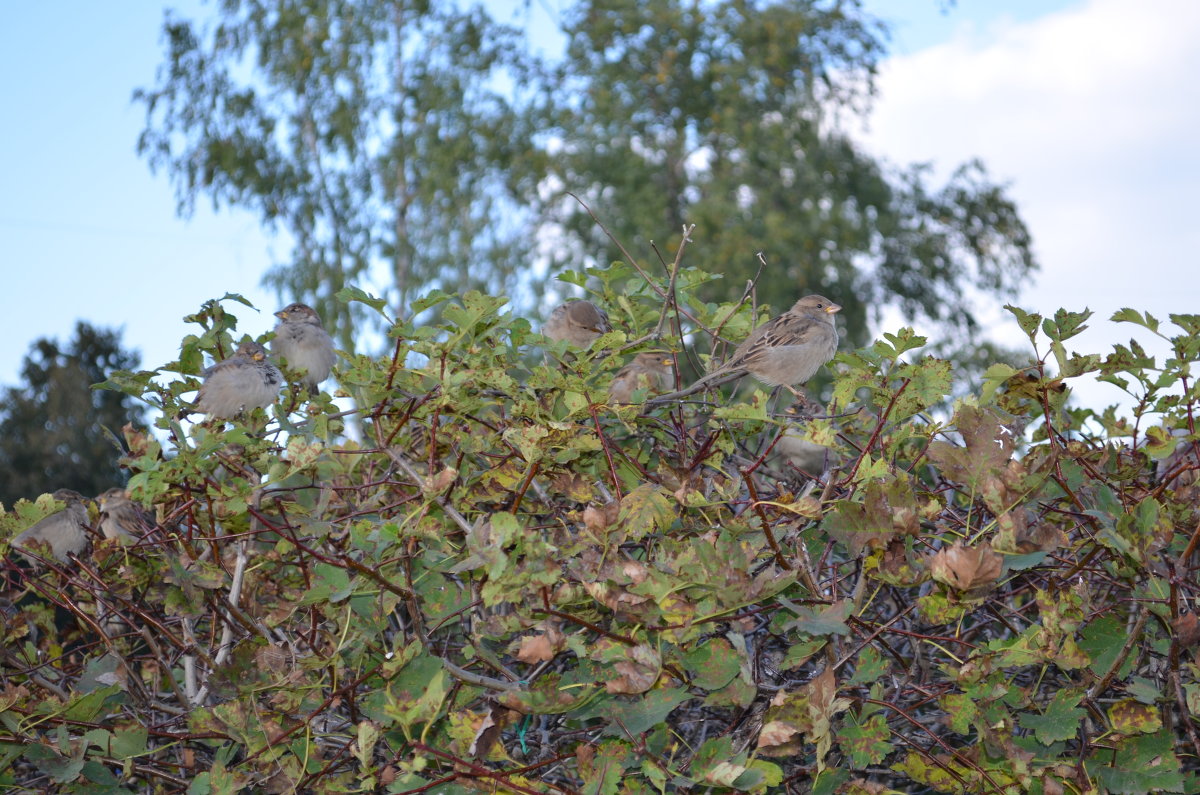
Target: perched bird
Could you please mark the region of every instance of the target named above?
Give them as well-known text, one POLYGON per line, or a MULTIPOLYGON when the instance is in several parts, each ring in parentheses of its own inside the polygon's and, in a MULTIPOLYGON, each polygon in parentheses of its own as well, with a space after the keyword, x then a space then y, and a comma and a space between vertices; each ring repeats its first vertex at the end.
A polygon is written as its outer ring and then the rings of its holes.
POLYGON ((807 382, 821 366, 830 360, 836 351, 838 338, 833 316, 841 306, 819 295, 809 295, 798 300, 791 309, 753 330, 727 361, 683 390, 654 398, 647 403, 658 403, 677 399, 711 386, 716 386, 749 374, 769 386, 786 388, 795 393, 794 386, 807 382))
POLYGON ((68 562, 70 554, 80 555, 88 546, 88 537, 86 531, 88 516, 84 497, 71 489, 60 489, 52 493, 54 499, 66 504, 65 509, 42 519, 16 536, 11 543, 12 547, 22 551, 22 555, 33 565, 38 565, 36 560, 24 550, 41 554, 41 550, 36 549, 37 542, 42 542, 48 546, 53 557, 62 562, 68 562))
POLYGON ((265 349, 257 343, 248 341, 242 343, 231 357, 215 364, 204 371, 204 381, 199 391, 197 404, 199 411, 212 417, 229 419, 257 407, 266 408, 273 403, 283 382, 282 374, 267 358, 265 349))
POLYGON ((273 356, 285 362, 288 368, 302 374, 300 383, 307 387, 310 395, 317 394, 319 384, 328 378, 335 360, 333 341, 323 327, 322 321, 315 310, 303 303, 294 303, 274 314, 281 321, 274 329, 275 336, 271 344, 273 356))
POLYGON ((606 313, 588 300, 571 300, 556 307, 542 328, 542 334, 554 341, 566 340, 576 347, 587 348, 602 335, 613 329, 606 313))
POLYGON ((800 400, 785 411, 795 419, 784 431, 772 450, 773 457, 813 477, 820 477, 824 472, 827 460, 830 456, 830 449, 805 439, 803 426, 809 419, 821 413, 823 407, 810 400, 800 400))
POLYGON ((630 403, 634 392, 641 390, 648 390, 652 392, 662 392, 670 389, 674 381, 673 373, 674 367, 673 357, 669 353, 659 352, 640 353, 629 363, 616 373, 610 385, 608 395, 610 403, 630 403))
MULTIPOLYGON (((1200 459, 1195 442, 1180 440, 1170 455, 1156 463, 1156 475, 1159 481, 1165 483, 1179 501, 1195 503, 1200 495, 1200 459)), ((1187 429, 1175 429, 1171 435, 1180 436, 1187 436, 1187 429)))
POLYGON ((106 491, 97 498, 100 508, 100 520, 99 527, 105 537, 136 541, 152 526, 140 507, 129 499, 128 492, 120 488, 113 488, 106 491))

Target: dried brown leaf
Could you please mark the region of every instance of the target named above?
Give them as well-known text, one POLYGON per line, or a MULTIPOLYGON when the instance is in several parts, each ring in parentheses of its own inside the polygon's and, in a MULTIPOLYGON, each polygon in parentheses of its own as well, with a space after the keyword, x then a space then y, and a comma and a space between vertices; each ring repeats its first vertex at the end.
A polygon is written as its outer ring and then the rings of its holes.
POLYGON ((523 637, 520 642, 516 656, 521 662, 534 663, 551 660, 555 655, 553 646, 547 637, 543 634, 523 637))
POLYGON ((624 660, 614 663, 614 669, 621 675, 604 683, 608 693, 627 694, 637 694, 647 692, 658 679, 659 669, 641 664, 632 660, 624 660))
POLYGON ((513 713, 497 704, 493 703, 488 713, 482 718, 467 752, 472 758, 479 759, 487 757, 507 724, 513 713))
POLYGON ((801 731, 797 727, 785 721, 771 721, 764 724, 758 738, 757 747, 761 749, 777 747, 790 742, 801 731))
POLYGON ((1171 622, 1176 634, 1176 641, 1182 648, 1194 648, 1200 641, 1200 621, 1195 613, 1185 613, 1171 622))
POLYGON ((452 485, 458 475, 458 471, 451 467, 446 467, 435 476, 431 477, 425 479, 424 490, 426 497, 434 497, 439 495, 452 485))
POLYGON ((992 549, 991 544, 984 544, 977 547, 967 547, 959 541, 950 547, 942 549, 933 556, 930 567, 933 578, 960 591, 977 591, 993 585, 998 579, 1002 571, 1003 557, 992 549))

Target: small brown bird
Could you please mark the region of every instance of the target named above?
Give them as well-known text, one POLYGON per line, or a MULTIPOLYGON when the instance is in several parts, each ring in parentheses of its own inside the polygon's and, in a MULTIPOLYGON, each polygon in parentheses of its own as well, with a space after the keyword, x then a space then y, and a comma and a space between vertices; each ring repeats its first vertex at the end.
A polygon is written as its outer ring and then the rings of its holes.
POLYGON ((257 343, 248 341, 242 343, 231 357, 215 364, 204 371, 204 381, 199 391, 197 403, 199 411, 215 418, 231 419, 244 412, 248 412, 257 407, 265 409, 274 402, 283 381, 282 373, 267 359, 266 350, 257 343))
POLYGON ((45 517, 16 536, 11 543, 12 547, 21 551, 22 556, 36 567, 38 563, 26 550, 40 555, 43 551, 36 548, 42 543, 48 546, 53 557, 61 562, 68 562, 70 554, 81 555, 88 546, 88 537, 85 529, 89 520, 84 497, 71 489, 59 489, 52 494, 55 500, 65 503, 65 509, 45 517))
POLYGON ((141 538, 152 525, 140 507, 129 499, 128 492, 120 488, 113 488, 106 491, 97 498, 100 509, 100 529, 106 538, 118 538, 130 541, 135 541, 141 538))
MULTIPOLYGON (((1194 442, 1183 440, 1178 442, 1172 453, 1156 464, 1156 475, 1160 482, 1164 482, 1178 500, 1185 502, 1196 502, 1200 492, 1200 486, 1197 485, 1200 480, 1200 458, 1194 442)), ((1186 429, 1179 429, 1172 433, 1182 436, 1186 434, 1186 429)))
POLYGON ((669 390, 674 384, 674 359, 669 353, 659 352, 640 353, 629 363, 616 373, 610 385, 608 395, 610 403, 630 403, 635 392, 639 390, 648 390, 655 393, 669 390))
POLYGON ((772 450, 773 457, 813 477, 820 477, 823 473, 831 452, 828 448, 805 439, 803 426, 808 420, 822 412, 822 406, 810 400, 800 400, 785 411, 795 419, 785 430, 772 450))
POLYGON ((553 341, 565 340, 579 348, 587 348, 602 335, 613 329, 606 313, 588 300, 571 300, 556 307, 542 328, 542 334, 553 341))
POLYGON ((310 395, 317 394, 319 384, 328 378, 336 358, 332 339, 323 327, 321 319, 314 309, 302 303, 294 303, 274 314, 282 321, 274 328, 275 336, 271 344, 273 355, 284 362, 289 369, 302 374, 300 383, 306 387, 310 395))
POLYGON ((768 386, 784 387, 795 393, 794 386, 807 382, 836 352, 838 336, 832 315, 842 309, 839 305, 819 295, 809 295, 798 300, 792 308, 752 331, 727 361, 683 390, 654 398, 647 403, 665 402, 689 395, 702 389, 735 380, 749 374, 768 386))

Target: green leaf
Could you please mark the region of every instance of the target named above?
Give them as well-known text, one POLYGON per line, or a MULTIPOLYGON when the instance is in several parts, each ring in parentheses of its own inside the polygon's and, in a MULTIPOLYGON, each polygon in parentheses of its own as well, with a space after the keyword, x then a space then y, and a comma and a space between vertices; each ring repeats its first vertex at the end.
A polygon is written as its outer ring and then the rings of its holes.
POLYGON ((627 701, 611 701, 601 713, 611 720, 603 734, 625 737, 642 733, 663 722, 676 707, 693 698, 684 688, 670 688, 651 691, 640 697, 627 701))
POLYGON ((608 741, 601 744, 584 777, 584 791, 598 795, 615 795, 620 789, 620 785, 631 757, 625 743, 608 741))
POLYGON ((893 403, 893 418, 897 420, 904 419, 918 412, 923 411, 943 401, 950 391, 953 380, 952 365, 950 361, 933 357, 925 357, 916 363, 903 365, 895 370, 894 377, 907 379, 907 385, 893 403))
POLYGON ((1041 315, 1034 313, 1029 313, 1013 305, 1006 305, 1003 307, 1015 316, 1020 327, 1029 338, 1031 342, 1036 343, 1036 335, 1038 327, 1042 321, 1041 315))
POLYGON ((1147 705, 1153 705, 1164 695, 1159 685, 1153 680, 1143 677, 1133 676, 1126 688, 1130 695, 1140 702, 1147 705))
POLYGON ((781 668, 785 670, 791 670, 805 663, 814 654, 826 645, 828 641, 823 638, 813 638, 793 645, 789 647, 784 659, 781 663, 781 668))
POLYGON ((1126 641, 1124 624, 1112 615, 1102 615, 1091 622, 1082 630, 1079 645, 1091 658, 1090 670, 1099 676, 1103 676, 1118 657, 1126 641))
POLYGON ((433 289, 420 298, 414 301, 411 306, 412 313, 414 316, 443 303, 453 300, 454 295, 437 289, 433 289))
POLYGON ((324 601, 339 602, 346 598, 352 591, 350 577, 347 571, 343 568, 324 563, 316 563, 313 568, 313 583, 304 593, 300 600, 300 605, 306 605, 324 601))
POLYGON ((1052 342, 1060 343, 1086 330, 1085 321, 1090 318, 1093 313, 1086 308, 1081 312, 1072 312, 1060 308, 1055 313, 1053 320, 1047 319, 1043 322, 1043 331, 1052 342))
POLYGON ((563 393, 563 403, 567 410, 569 416, 573 416, 581 414, 587 413, 589 406, 589 401, 583 394, 573 391, 567 391, 563 393))
POLYGON ((905 352, 922 347, 927 344, 927 338, 916 334, 911 327, 903 327, 895 335, 884 331, 881 335, 888 344, 875 343, 875 350, 881 354, 893 359, 897 358, 905 352))
POLYGON ((910 751, 903 760, 892 765, 891 769, 910 778, 916 782, 933 787, 939 792, 952 793, 964 795, 969 792, 960 781, 970 781, 971 775, 964 766, 951 759, 932 760, 919 753, 910 751))
POLYGON ((255 308, 253 303, 240 294, 226 292, 219 301, 234 301, 242 304, 250 308, 255 308))
POLYGON ((855 661, 855 670, 853 676, 846 681, 845 685, 869 684, 883 679, 887 675, 888 666, 878 651, 873 646, 868 646, 860 653, 855 661))
POLYGON ((113 684, 96 690, 76 699, 67 706, 63 713, 65 718, 72 721, 93 722, 100 714, 105 705, 108 696, 120 693, 120 686, 113 684))
POLYGON ((688 652, 683 657, 684 666, 693 674, 692 685, 708 691, 718 690, 728 684, 740 671, 741 663, 739 657, 728 640, 721 638, 713 638, 699 647, 688 652))
POLYGON ((842 787, 847 781, 851 775, 849 771, 838 768, 827 768, 819 773, 814 780, 812 791, 812 795, 834 795, 843 791, 842 787))
POLYGON ((852 712, 846 716, 841 729, 837 735, 838 745, 847 753, 854 768, 862 769, 870 765, 879 764, 895 748, 889 739, 891 733, 882 714, 877 713, 863 720, 852 712))
POLYGON ((114 730, 111 745, 108 751, 114 758, 121 759, 131 758, 146 753, 148 736, 148 731, 145 727, 136 726, 125 729, 114 730))
POLYGON ((995 363, 988 367, 983 376, 983 386, 981 398, 983 403, 990 403, 994 401, 996 392, 1013 376, 1021 372, 1010 365, 1003 363, 995 363))
POLYGON ((663 487, 646 482, 625 495, 621 502, 618 520, 626 529, 630 540, 638 540, 650 533, 669 528, 676 518, 675 501, 663 487))
POLYGON ((1110 319, 1115 322, 1125 322, 1134 323, 1144 327, 1153 332, 1158 333, 1160 322, 1149 313, 1142 314, 1136 310, 1129 308, 1123 308, 1114 312, 1110 319))
POLYGON ((853 608, 852 602, 846 598, 832 604, 816 607, 796 607, 784 602, 798 616, 785 627, 807 636, 844 635, 849 634, 850 630, 845 621, 853 608))
POLYGON ((335 298, 345 303, 350 303, 355 302, 365 304, 381 314, 384 314, 383 310, 387 305, 387 301, 383 299, 375 297, 354 286, 347 286, 335 292, 335 298))
POLYGON ((1181 438, 1176 436, 1170 430, 1158 425, 1153 425, 1145 429, 1145 443, 1141 448, 1147 455, 1156 460, 1161 460, 1169 457, 1176 448, 1181 438))
POLYGON ((1032 730, 1040 743, 1049 745, 1057 741, 1069 740, 1077 735, 1081 723, 1086 713, 1077 706, 1083 698, 1083 694, 1066 690, 1058 690, 1042 715, 1027 713, 1020 714, 1020 723, 1024 728, 1032 730))
POLYGON ((1089 774, 1096 776, 1109 791, 1121 795, 1147 795, 1152 792, 1167 792, 1172 793, 1195 792, 1194 776, 1190 774, 1184 775, 1180 769, 1180 763, 1173 750, 1173 738, 1170 732, 1163 730, 1154 734, 1140 735, 1123 740, 1118 744, 1115 758, 1110 762, 1105 754, 1084 761, 1089 774))
POLYGON ((85 760, 81 758, 77 759, 63 756, 55 750, 43 744, 32 744, 26 748, 24 756, 31 762, 43 773, 58 783, 63 784, 76 780, 79 776, 83 768, 85 760))

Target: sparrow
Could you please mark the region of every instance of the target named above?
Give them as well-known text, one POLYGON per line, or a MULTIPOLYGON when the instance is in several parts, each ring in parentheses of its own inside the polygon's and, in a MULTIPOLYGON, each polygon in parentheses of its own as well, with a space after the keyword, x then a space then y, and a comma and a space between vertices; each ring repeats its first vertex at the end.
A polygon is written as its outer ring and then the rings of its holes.
POLYGON ((277 360, 281 359, 288 368, 302 374, 299 382, 306 387, 310 395, 317 394, 319 384, 328 378, 335 360, 333 341, 323 327, 322 321, 315 310, 303 303, 294 303, 274 314, 281 321, 274 329, 275 336, 271 344, 272 353, 277 360))
POLYGON ((791 309, 753 330, 727 361, 683 390, 654 398, 647 403, 665 402, 689 395, 704 388, 719 385, 750 374, 766 385, 786 388, 795 393, 794 386, 808 381, 820 367, 831 359, 836 351, 839 337, 832 317, 842 306, 818 295, 809 295, 798 300, 791 309))
POLYGON ((197 403, 199 411, 215 418, 230 419, 244 412, 248 412, 257 407, 265 409, 273 403, 283 382, 282 374, 267 358, 265 349, 256 342, 246 341, 241 344, 232 356, 206 369, 203 374, 204 381, 199 391, 197 403))
POLYGON ((84 497, 71 489, 59 489, 52 494, 55 500, 65 503, 65 509, 45 517, 16 536, 11 543, 12 547, 22 551, 22 556, 36 567, 39 562, 23 550, 41 554, 36 548, 38 541, 48 545, 52 556, 62 563, 68 562, 70 554, 80 555, 88 546, 88 537, 86 531, 88 516, 84 497))
POLYGON ((106 491, 97 498, 100 509, 100 521, 99 528, 106 538, 120 538, 126 540, 136 541, 147 531, 152 524, 138 505, 129 499, 128 492, 120 488, 113 488, 106 491))
MULTIPOLYGON (((1157 462, 1156 473, 1159 482, 1165 482, 1179 500, 1193 503, 1200 492, 1200 486, 1196 486, 1200 478, 1200 462, 1194 442, 1184 440, 1177 443, 1171 455, 1157 462)), ((1173 435, 1186 435, 1186 429, 1180 429, 1173 432, 1173 435)))
POLYGON ((579 348, 587 348, 602 335, 612 330, 607 314, 590 301, 584 300, 571 300, 556 307, 542 328, 542 334, 555 342, 565 340, 579 348))
POLYGON ((785 410, 793 419, 774 446, 771 453, 774 457, 813 477, 820 477, 824 472, 829 449, 804 438, 803 424, 821 412, 823 407, 810 400, 800 400, 785 410))
POLYGON ((662 392, 670 389, 674 382, 674 359, 669 353, 659 352, 639 353, 633 360, 618 371, 610 384, 608 393, 609 403, 631 403, 634 392, 640 390, 649 390, 653 392, 662 392))

